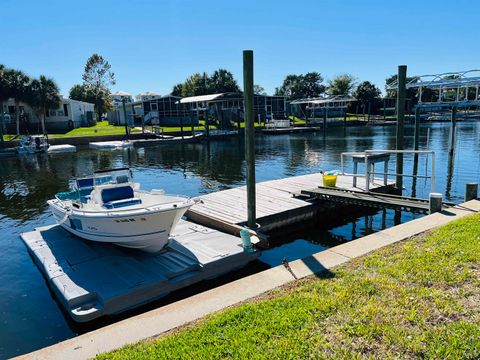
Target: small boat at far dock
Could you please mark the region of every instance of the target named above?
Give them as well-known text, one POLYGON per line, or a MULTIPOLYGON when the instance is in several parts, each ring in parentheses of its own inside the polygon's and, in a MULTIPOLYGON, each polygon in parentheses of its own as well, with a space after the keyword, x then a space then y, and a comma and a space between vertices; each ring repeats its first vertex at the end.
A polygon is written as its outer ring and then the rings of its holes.
POLYGON ((42 153, 46 153, 49 147, 48 141, 46 136, 42 135, 33 135, 31 136, 24 136, 19 140, 19 145, 16 149, 18 154, 29 154, 42 153))
POLYGON ((169 235, 188 208, 196 202, 192 199, 180 196, 167 195, 161 190, 144 191, 139 189, 139 184, 133 182, 132 173, 128 168, 98 171, 91 177, 75 179, 70 182, 71 191, 56 194, 56 198, 47 202, 58 224, 73 234, 87 240, 110 243, 125 247, 138 249, 148 252, 156 252, 161 250, 168 242, 169 235))

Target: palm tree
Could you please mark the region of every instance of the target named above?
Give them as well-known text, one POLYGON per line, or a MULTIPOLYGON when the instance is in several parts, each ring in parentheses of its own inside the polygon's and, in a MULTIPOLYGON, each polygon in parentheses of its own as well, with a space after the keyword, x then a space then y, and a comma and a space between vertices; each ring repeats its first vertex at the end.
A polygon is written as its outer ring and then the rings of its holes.
POLYGON ((59 107, 61 100, 59 94, 59 89, 54 80, 43 75, 38 78, 31 81, 28 97, 28 102, 32 107, 41 121, 42 131, 46 136, 45 117, 46 111, 49 109, 56 109, 59 107))
POLYGON ((30 82, 30 78, 25 74, 21 71, 12 69, 7 69, 4 73, 5 79, 10 93, 10 97, 13 97, 15 102, 16 129, 17 136, 20 134, 20 122, 19 101, 25 101, 27 96, 28 86, 30 82))

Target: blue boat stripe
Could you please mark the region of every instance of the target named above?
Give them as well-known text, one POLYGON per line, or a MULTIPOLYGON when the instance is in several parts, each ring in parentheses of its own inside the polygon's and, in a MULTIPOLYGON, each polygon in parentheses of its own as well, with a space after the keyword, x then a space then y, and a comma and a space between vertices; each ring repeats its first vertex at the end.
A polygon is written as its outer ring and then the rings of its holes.
POLYGON ((141 236, 152 235, 166 232, 166 230, 162 230, 157 232, 148 233, 131 235, 110 235, 96 234, 89 232, 83 231, 76 229, 71 228, 72 230, 89 235, 97 236, 108 237, 117 238, 130 237, 135 236, 133 237, 141 236))

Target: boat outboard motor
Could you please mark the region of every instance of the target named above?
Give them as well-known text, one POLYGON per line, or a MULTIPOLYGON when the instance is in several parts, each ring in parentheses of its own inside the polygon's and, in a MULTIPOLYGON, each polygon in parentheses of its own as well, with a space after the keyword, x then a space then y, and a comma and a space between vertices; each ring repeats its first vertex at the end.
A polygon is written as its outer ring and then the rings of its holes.
POLYGON ((41 141, 39 137, 36 137, 35 140, 35 146, 38 151, 41 147, 41 141))

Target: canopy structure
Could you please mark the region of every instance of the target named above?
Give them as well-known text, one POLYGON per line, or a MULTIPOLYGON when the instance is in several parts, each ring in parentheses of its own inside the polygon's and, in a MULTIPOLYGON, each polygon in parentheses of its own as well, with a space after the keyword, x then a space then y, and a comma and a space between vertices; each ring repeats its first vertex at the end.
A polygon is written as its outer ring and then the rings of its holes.
MULTIPOLYGON (((480 82, 480 70, 469 70, 467 71, 443 73, 439 74, 415 76, 406 84, 406 89, 418 89, 418 95, 419 99, 418 106, 425 107, 461 107, 480 106, 480 98, 479 94, 480 82)), ((386 86, 386 90, 396 90, 398 87, 398 81, 394 80, 386 86)))
POLYGON ((352 102, 357 100, 353 97, 347 96, 343 96, 337 95, 339 96, 334 96, 326 98, 325 97, 309 98, 300 99, 294 100, 289 104, 296 105, 305 104, 321 107, 327 106, 328 107, 346 107, 348 102, 352 102))
POLYGON ((178 101, 178 103, 182 104, 189 103, 196 103, 213 101, 218 99, 226 95, 232 93, 221 93, 217 94, 213 94, 203 95, 188 97, 183 98, 178 101))

